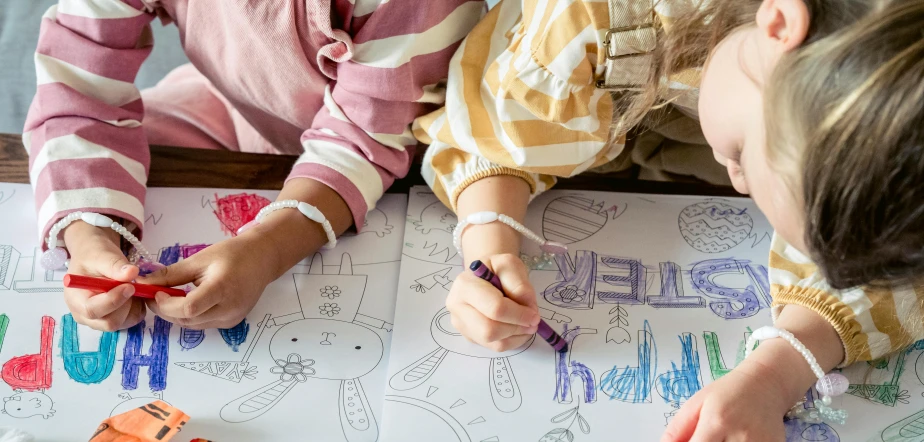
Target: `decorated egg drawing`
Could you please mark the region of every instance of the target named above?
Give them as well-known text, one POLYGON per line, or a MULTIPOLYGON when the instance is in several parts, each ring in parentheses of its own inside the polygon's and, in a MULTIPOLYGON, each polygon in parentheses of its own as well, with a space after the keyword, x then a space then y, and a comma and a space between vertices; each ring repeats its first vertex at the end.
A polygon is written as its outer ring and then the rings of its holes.
POLYGON ((754 222, 751 216, 746 213, 747 209, 741 209, 718 200, 709 200, 688 206, 681 211, 678 220, 678 224, 681 235, 690 246, 703 253, 721 253, 736 247, 748 238, 754 226, 754 222))

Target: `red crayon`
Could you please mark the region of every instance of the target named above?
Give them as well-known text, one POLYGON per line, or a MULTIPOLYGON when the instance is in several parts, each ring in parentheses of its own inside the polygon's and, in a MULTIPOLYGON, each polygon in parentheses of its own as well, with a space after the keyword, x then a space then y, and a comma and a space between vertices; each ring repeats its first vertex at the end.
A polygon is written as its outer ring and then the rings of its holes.
MULTIPOLYGON (((84 289, 100 293, 106 292, 126 283, 106 278, 100 278, 71 274, 66 274, 63 279, 64 287, 84 289)), ((135 289, 134 296, 139 298, 154 299, 157 292, 163 292, 171 296, 181 296, 185 297, 187 294, 184 290, 153 285, 134 283, 130 283, 135 289)))
MULTIPOLYGON (((544 320, 540 319, 537 333, 558 352, 566 352, 568 348, 567 342, 548 325, 544 320)), ((504 294, 499 278, 480 260, 471 262, 470 269, 477 277, 490 283, 503 294, 504 294)))

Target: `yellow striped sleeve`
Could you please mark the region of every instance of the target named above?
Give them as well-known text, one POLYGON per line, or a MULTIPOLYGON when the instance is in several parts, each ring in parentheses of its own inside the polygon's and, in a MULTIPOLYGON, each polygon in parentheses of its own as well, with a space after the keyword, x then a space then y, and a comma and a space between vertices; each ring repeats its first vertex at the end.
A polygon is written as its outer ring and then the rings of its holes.
POLYGON ((612 160, 622 151, 624 138, 609 143, 612 103, 609 93, 595 87, 595 78, 600 74, 599 49, 609 22, 606 2, 590 1, 505 0, 493 8, 460 46, 450 65, 445 108, 416 120, 415 133, 417 139, 430 145, 425 157, 423 174, 429 184, 447 205, 453 208, 458 197, 467 186, 480 179, 500 174, 519 176, 529 183, 533 197, 552 186, 557 176, 569 177, 612 160))
POLYGON ((920 283, 878 288, 867 287, 847 290, 835 290, 831 288, 813 263, 797 250, 778 237, 774 237, 769 263, 774 318, 787 305, 801 305, 814 311, 830 322, 842 339, 846 355, 842 367, 857 361, 873 360, 900 350, 924 337, 924 284, 920 283))

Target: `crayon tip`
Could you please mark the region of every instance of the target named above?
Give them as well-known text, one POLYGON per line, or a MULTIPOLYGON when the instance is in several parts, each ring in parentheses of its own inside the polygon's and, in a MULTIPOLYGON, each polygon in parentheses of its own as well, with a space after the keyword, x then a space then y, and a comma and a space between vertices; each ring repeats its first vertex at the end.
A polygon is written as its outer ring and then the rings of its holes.
POLYGON ((557 351, 560 353, 567 353, 568 351, 568 346, 567 342, 564 342, 560 349, 557 351))
POLYGON ((479 260, 475 260, 469 265, 470 270, 474 271, 476 270, 484 264, 479 260))

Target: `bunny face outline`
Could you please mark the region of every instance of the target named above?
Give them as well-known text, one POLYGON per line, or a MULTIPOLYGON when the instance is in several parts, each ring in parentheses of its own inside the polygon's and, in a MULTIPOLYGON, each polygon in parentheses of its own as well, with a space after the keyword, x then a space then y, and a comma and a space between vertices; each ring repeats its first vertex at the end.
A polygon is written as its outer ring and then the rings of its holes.
POLYGON ((3 402, 2 413, 11 417, 23 419, 35 416, 40 416, 47 419, 53 416, 55 412, 53 408, 54 404, 52 400, 48 396, 41 392, 25 392, 17 390, 13 396, 3 398, 3 402))
POLYGON ((451 317, 449 311, 444 307, 435 315, 431 323, 431 334, 435 342, 441 347, 451 352, 468 356, 479 358, 488 358, 488 359, 509 357, 521 353, 530 347, 535 340, 535 334, 524 344, 520 347, 503 352, 496 352, 492 350, 470 342, 451 324, 451 317))
POLYGON ((310 365, 311 371, 307 370, 303 373, 309 377, 318 379, 341 380, 355 379, 366 375, 378 366, 384 353, 384 346, 378 334, 367 328, 357 324, 334 320, 318 319, 304 319, 287 323, 275 332, 270 344, 270 354, 276 361, 288 361, 291 355, 295 355, 304 361, 313 361, 310 365))

